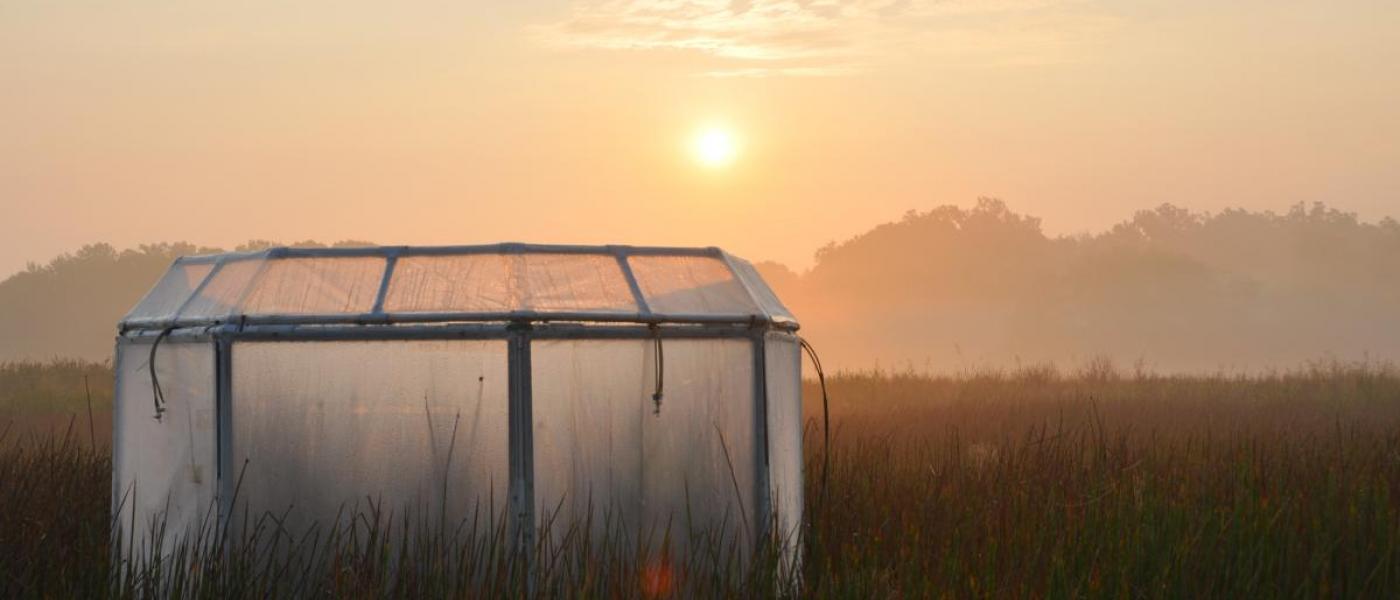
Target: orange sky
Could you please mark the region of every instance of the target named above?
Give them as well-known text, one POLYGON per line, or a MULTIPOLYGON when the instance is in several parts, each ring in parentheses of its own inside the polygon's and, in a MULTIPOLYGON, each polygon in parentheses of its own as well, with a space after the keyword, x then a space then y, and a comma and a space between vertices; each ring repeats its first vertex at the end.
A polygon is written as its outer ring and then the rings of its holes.
POLYGON ((596 242, 720 245, 747 257, 807 266, 814 248, 917 209, 993 196, 1043 220, 1053 234, 1099 229, 1163 201, 1207 211, 1229 206, 1281 210, 1298 201, 1323 201, 1371 219, 1400 212, 1400 5, 1392 0, 1176 0, 897 0, 832 2, 558 1, 508 4, 254 1, 222 5, 146 0, 88 3, 18 0, 0 8, 0 276, 93 240, 125 245, 180 240, 227 246, 249 239, 367 239, 381 243, 596 242), (738 157, 725 168, 704 168, 687 149, 696 130, 712 121, 725 123, 738 141, 738 157))

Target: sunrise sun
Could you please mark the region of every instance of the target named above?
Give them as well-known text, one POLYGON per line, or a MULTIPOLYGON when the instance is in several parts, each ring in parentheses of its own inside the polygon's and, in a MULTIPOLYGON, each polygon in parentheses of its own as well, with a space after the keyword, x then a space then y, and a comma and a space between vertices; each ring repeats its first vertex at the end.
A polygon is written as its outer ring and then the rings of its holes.
POLYGON ((734 161, 738 153, 738 143, 733 133, 726 128, 713 126, 702 129, 695 134, 691 144, 691 150, 696 160, 704 166, 715 168, 726 166, 734 161))

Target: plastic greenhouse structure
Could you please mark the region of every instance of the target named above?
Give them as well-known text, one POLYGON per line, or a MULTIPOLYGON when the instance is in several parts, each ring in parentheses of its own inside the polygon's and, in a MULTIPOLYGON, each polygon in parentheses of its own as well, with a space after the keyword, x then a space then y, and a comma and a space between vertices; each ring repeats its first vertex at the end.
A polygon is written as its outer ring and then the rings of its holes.
POLYGON ((502 244, 446 247, 290 248, 180 258, 120 324, 116 347, 113 512, 128 547, 138 553, 173 544, 212 522, 224 528, 252 515, 272 513, 292 532, 366 506, 413 507, 453 522, 487 514, 521 537, 538 536, 543 523, 600 521, 599 511, 634 536, 684 517, 758 543, 776 540, 790 551, 802 520, 801 366, 797 323, 749 263, 715 248, 684 248, 502 244))

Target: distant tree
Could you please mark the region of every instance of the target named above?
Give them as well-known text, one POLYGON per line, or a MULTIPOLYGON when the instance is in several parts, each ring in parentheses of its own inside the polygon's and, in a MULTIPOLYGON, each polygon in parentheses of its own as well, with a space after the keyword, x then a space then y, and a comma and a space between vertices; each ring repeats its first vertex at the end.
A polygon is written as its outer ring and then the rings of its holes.
POLYGON ((786 286, 785 302, 800 316, 806 333, 838 341, 836 364, 868 366, 881 358, 894 361, 929 358, 946 361, 1068 360, 1073 357, 1108 356, 1128 363, 1146 356, 1156 365, 1185 368, 1294 363, 1328 352, 1349 356, 1379 356, 1400 360, 1400 225, 1393 218, 1365 224, 1354 215, 1319 203, 1294 206, 1283 215, 1237 209, 1201 214, 1168 203, 1146 210, 1100 234, 1049 238, 1042 233, 1038 219, 1015 213, 999 200, 981 198, 973 208, 942 206, 926 212, 909 211, 899 220, 818 250, 815 267, 786 286))
MULTIPOLYGON (((109 244, 99 243, 86 245, 73 252, 60 255, 46 264, 31 263, 23 270, 0 281, 0 361, 63 357, 104 360, 111 356, 117 323, 144 295, 174 261, 181 256, 223 252, 220 248, 175 242, 147 244, 119 251, 109 244)), ((265 240, 253 240, 238 246, 240 250, 253 250, 279 245, 265 240)), ((339 246, 366 246, 372 243, 349 240, 335 244, 339 246)), ((303 245, 321 247, 325 245, 308 240, 303 245)))

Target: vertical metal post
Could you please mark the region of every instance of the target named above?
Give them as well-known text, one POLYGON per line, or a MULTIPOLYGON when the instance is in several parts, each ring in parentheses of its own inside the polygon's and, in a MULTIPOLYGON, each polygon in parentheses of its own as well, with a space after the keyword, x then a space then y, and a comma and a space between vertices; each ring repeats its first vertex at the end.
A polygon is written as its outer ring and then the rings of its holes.
POLYGON ((535 528, 534 513, 534 499, 533 434, 531 373, 531 325, 522 322, 511 325, 508 344, 508 428, 510 491, 508 503, 510 532, 518 550, 527 558, 534 543, 535 528))
POLYGON ((220 532, 227 530, 227 523, 232 517, 237 475, 232 465, 232 440, 233 428, 232 405, 232 356, 233 344, 231 338, 224 332, 215 335, 216 382, 215 411, 216 438, 215 443, 215 457, 217 484, 216 501, 218 512, 216 522, 220 532))
POLYGON ((766 364, 766 328, 752 329, 754 421, 753 425, 754 439, 754 508, 756 522, 754 530, 757 535, 755 551, 761 551, 769 541, 772 514, 769 458, 770 452, 769 441, 767 373, 766 364))

